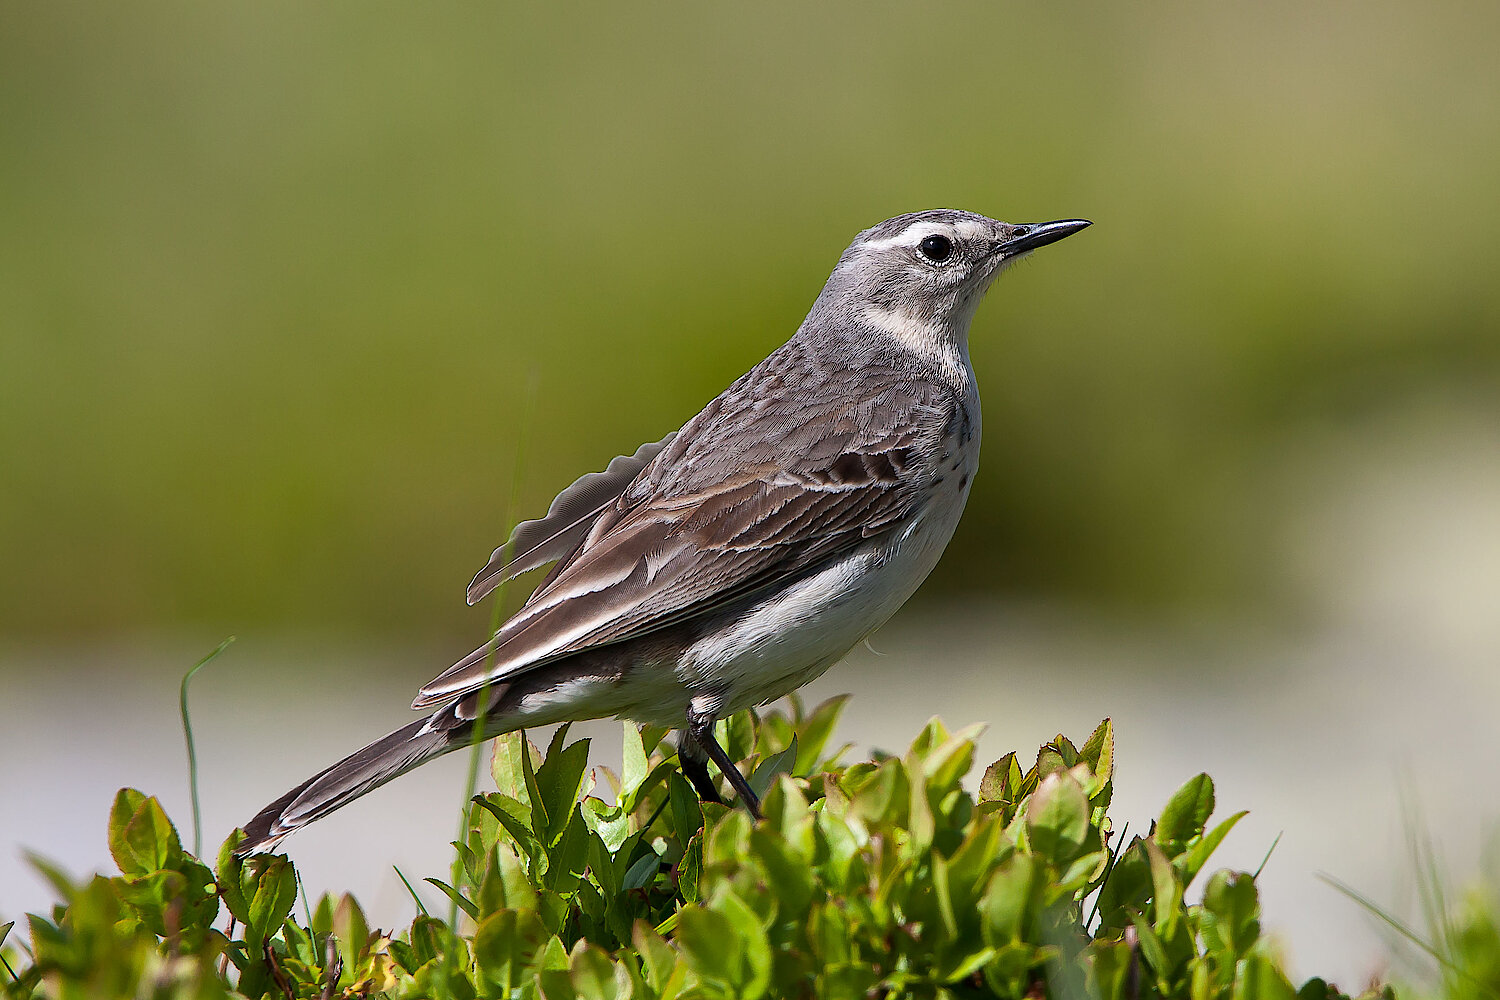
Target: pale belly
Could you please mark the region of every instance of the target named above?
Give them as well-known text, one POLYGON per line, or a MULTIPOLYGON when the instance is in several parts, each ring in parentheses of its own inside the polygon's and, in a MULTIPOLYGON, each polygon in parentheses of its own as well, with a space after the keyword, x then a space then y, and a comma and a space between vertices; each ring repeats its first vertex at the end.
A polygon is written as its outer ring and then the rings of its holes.
POLYGON ((865 548, 751 608, 745 615, 689 648, 675 671, 682 686, 712 706, 712 715, 721 716, 775 700, 816 678, 899 610, 935 567, 958 523, 968 491, 967 482, 900 535, 882 545, 865 548))

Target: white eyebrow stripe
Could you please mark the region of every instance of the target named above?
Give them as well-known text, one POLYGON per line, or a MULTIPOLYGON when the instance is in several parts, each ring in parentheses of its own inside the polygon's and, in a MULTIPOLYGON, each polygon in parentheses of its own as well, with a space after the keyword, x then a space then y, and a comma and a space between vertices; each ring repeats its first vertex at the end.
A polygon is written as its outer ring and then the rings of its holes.
POLYGON ((984 221, 965 219, 955 223, 928 221, 913 222, 895 236, 865 242, 862 247, 866 249, 879 250, 897 246, 914 246, 923 238, 930 235, 942 235, 962 241, 984 238, 991 235, 990 227, 984 221))
POLYGON ((921 239, 929 235, 940 235, 951 236, 955 234, 955 228, 951 224, 926 221, 912 223, 895 236, 866 242, 861 245, 865 249, 884 249, 894 246, 913 246, 921 239))

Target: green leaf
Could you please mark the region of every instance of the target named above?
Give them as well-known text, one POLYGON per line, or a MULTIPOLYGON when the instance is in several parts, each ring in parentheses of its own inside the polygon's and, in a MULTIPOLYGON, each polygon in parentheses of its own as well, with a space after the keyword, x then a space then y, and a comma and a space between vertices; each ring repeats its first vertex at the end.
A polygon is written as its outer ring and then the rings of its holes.
POLYGON ((1087 844, 1090 828, 1090 806, 1083 788, 1069 772, 1056 772, 1045 777, 1030 798, 1026 808, 1027 838, 1033 852, 1064 870, 1078 857, 1088 851, 1087 844))
POLYGON ((547 970, 566 971, 569 967, 568 953, 562 943, 557 937, 553 936, 547 940, 535 959, 533 964, 540 970, 547 970))
POLYGON ((212 882, 211 874, 201 866, 195 866, 197 871, 159 871, 132 879, 120 879, 116 881, 118 897, 135 911, 136 916, 158 936, 176 938, 185 932, 191 934, 208 926, 217 912, 218 897, 205 892, 205 887, 212 882))
POLYGON ((346 893, 341 896, 334 910, 333 919, 333 933, 342 962, 343 974, 340 981, 350 983, 354 981, 368 954, 371 941, 371 930, 362 909, 351 895, 346 893))
POLYGON ((570 957, 570 976, 571 984, 579 1000, 623 1000, 631 996, 631 985, 625 968, 614 961, 601 949, 581 941, 570 957))
POLYGON ((509 996, 527 980, 535 957, 552 937, 534 912, 503 909, 491 914, 478 923, 473 940, 473 953, 480 991, 488 995, 509 996))
POLYGON ((584 739, 564 746, 569 727, 565 723, 556 732, 543 762, 535 771, 536 779, 543 801, 547 836, 543 841, 549 846, 555 845, 563 835, 583 789, 584 779, 587 769, 590 740, 584 739))
MULTIPOLYGON (((1126 1000, 1130 995, 1130 981, 1135 964, 1134 949, 1125 941, 1113 943, 1095 938, 1088 949, 1092 957, 1092 971, 1095 989, 1088 994, 1106 1000, 1126 1000)), ((1194 993, 1191 1000, 1201 1000, 1202 994, 1194 993)), ((1137 987, 1135 995, 1141 993, 1137 987)))
POLYGON ((483 796, 477 796, 473 802, 492 814, 519 850, 535 863, 545 854, 541 843, 531 825, 531 810, 526 803, 502 793, 493 793, 483 796))
POLYGON ((335 901, 330 894, 325 893, 320 896, 317 904, 313 909, 310 920, 310 928, 319 936, 333 933, 333 925, 335 901))
POLYGON ((641 960, 646 980, 649 986, 659 994, 666 988, 678 966, 677 951, 644 921, 637 921, 633 928, 631 941, 641 960))
POLYGON ((702 979, 732 987, 737 979, 742 945, 730 920, 722 913, 696 906, 690 906, 680 910, 676 939, 690 968, 702 979))
POLYGON ((580 808, 586 824, 609 850, 616 850, 629 835, 633 820, 632 814, 622 805, 612 805, 595 797, 586 797, 581 804, 580 808))
POLYGON ((1331 989, 1328 983, 1320 977, 1313 977, 1305 982, 1297 991, 1297 1000, 1338 1000, 1339 995, 1336 991, 1331 989))
POLYGON ((981 779, 979 790, 979 801, 1011 801, 1014 797, 1014 788, 1019 783, 1021 776, 1014 752, 1010 752, 987 767, 981 779))
POLYGON ((952 943, 957 937, 959 932, 950 889, 947 863, 940 854, 934 853, 931 858, 929 873, 933 900, 943 937, 940 939, 937 934, 938 927, 931 927, 926 936, 933 945, 952 943))
POLYGON ((753 710, 734 714, 716 724, 716 731, 721 728, 723 733, 720 742, 731 760, 741 762, 747 759, 754 751, 757 741, 757 736, 753 710))
POLYGON ((1202 834, 1215 805, 1213 783, 1207 774, 1200 773, 1183 785, 1171 798, 1161 814, 1155 833, 1155 840, 1170 859, 1182 853, 1189 841, 1202 834))
POLYGON ((844 787, 850 798, 847 813, 859 819, 867 826, 882 825, 908 793, 904 773, 898 760, 889 757, 877 766, 850 770, 846 774, 844 787))
POLYGON ((927 793, 923 757, 914 749, 901 761, 892 762, 900 769, 905 780, 907 799, 904 818, 898 813, 890 818, 898 823, 904 820, 913 855, 920 856, 931 848, 936 831, 937 823, 927 793))
POLYGON ((537 973, 537 982, 542 1000, 577 1000, 578 996, 568 969, 560 969, 544 968, 537 973))
MULTIPOLYGON (((1045 744, 1039 749, 1037 759, 1026 779, 1024 785, 1034 788, 1042 779, 1055 772, 1067 770, 1071 765, 1068 759, 1055 743, 1045 744)), ((1076 750, 1069 755, 1076 759, 1076 750)))
POLYGON ((637 789, 649 771, 648 757, 643 745, 640 727, 626 720, 623 724, 624 735, 623 742, 623 756, 621 776, 621 802, 625 801, 627 796, 637 789))
POLYGON ((244 861, 235 854, 235 849, 246 839, 243 830, 236 829, 220 848, 215 873, 218 887, 226 907, 234 918, 242 923, 249 923, 249 900, 253 895, 257 880, 253 875, 246 874, 244 861))
POLYGON ((283 926, 281 933, 290 955, 310 968, 320 963, 324 957, 320 952, 312 934, 297 925, 294 920, 288 920, 283 926))
POLYGON ((1227 818, 1201 837, 1194 841, 1189 849, 1177 857, 1174 862, 1185 886, 1190 885, 1197 875, 1207 863, 1210 857, 1234 826, 1249 813, 1241 811, 1227 818))
POLYGON ((250 898, 248 909, 246 939, 259 941, 272 936, 280 930, 296 901, 297 887, 294 868, 285 857, 276 856, 268 859, 256 880, 256 888, 250 898))
POLYGON ((798 725, 796 739, 798 750, 796 762, 793 773, 797 775, 808 775, 813 773, 822 762, 825 749, 850 696, 846 694, 832 697, 820 703, 805 720, 798 725))
POLYGON ((772 962, 770 949, 764 929, 752 910, 731 890, 726 890, 714 898, 712 910, 691 905, 680 911, 677 938, 689 966, 703 981, 721 986, 727 995, 746 1000, 763 996, 769 985, 772 962))
POLYGON ((523 759, 534 769, 542 761, 536 747, 525 738, 524 732, 519 730, 501 735, 494 740, 491 764, 491 772, 500 793, 523 803, 527 797, 527 789, 523 759))
POLYGON ((621 887, 623 891, 628 892, 640 889, 648 885, 660 869, 660 858, 652 852, 644 854, 631 865, 623 878, 621 887))
POLYGON ((725 813, 705 828, 704 857, 706 866, 720 863, 739 864, 748 849, 750 830, 753 824, 746 812, 740 808, 725 813))
POLYGON ((940 718, 934 716, 929 720, 910 745, 909 753, 918 758, 925 758, 930 751, 946 742, 950 735, 946 727, 940 718))
POLYGON ((702 834, 698 833, 690 840, 677 867, 678 893, 684 901, 691 903, 700 901, 700 883, 703 867, 703 843, 702 834))
POLYGON ((1259 922, 1260 910, 1258 891, 1253 878, 1246 874, 1221 870, 1213 874, 1205 887, 1202 906, 1209 918, 1204 921, 1204 936, 1211 949, 1224 951, 1236 959, 1248 952, 1259 938, 1260 926, 1259 922))
POLYGON ((815 855, 830 889, 839 893, 847 892, 851 887, 851 881, 861 844, 860 837, 850 826, 845 816, 824 809, 816 814, 814 829, 815 855))
POLYGON ((574 892, 587 867, 590 845, 594 838, 583 819, 580 809, 575 805, 568 817, 566 825, 550 854, 544 884, 548 889, 566 896, 574 892))
POLYGON ((498 903, 497 908, 536 910, 537 906, 537 892, 527 877, 525 869, 519 857, 511 849, 498 845, 491 852, 485 882, 494 881, 495 885, 491 891, 498 903))
POLYGON ((118 792, 111 810, 109 826, 109 846, 112 855, 124 876, 137 876, 175 867, 175 862, 181 855, 181 846, 176 832, 157 800, 133 789, 125 788, 118 792))
POLYGON ((975 750, 975 741, 982 733, 985 727, 981 723, 962 728, 941 744, 928 752, 923 761, 927 787, 934 792, 945 792, 957 786, 962 776, 971 769, 975 750))
POLYGON ((1045 870, 1033 857, 1016 852, 998 866, 979 904, 985 942, 996 949, 1021 940, 1027 936, 1040 906, 1042 891, 1045 885, 1045 870))
POLYGON ((549 817, 546 810, 546 798, 543 794, 537 779, 537 771, 541 765, 535 762, 541 758, 533 758, 529 750, 534 748, 527 741, 528 752, 519 755, 523 781, 526 791, 526 800, 530 805, 531 826, 541 842, 546 845, 550 828, 549 817))
POLYGON ((442 921, 428 916, 418 916, 412 923, 409 938, 418 968, 432 961, 443 953, 443 944, 447 930, 442 921))
MULTIPOLYGON (((1170 972, 1172 965, 1163 942, 1148 922, 1140 914, 1134 914, 1132 918, 1133 925, 1137 933, 1137 939, 1141 954, 1149 968, 1155 972, 1159 984, 1164 984, 1166 975, 1170 972)), ((1162 992, 1170 994, 1170 990, 1163 986, 1162 992)))
POLYGON ((779 775, 791 773, 797 761, 797 738, 793 736, 791 744, 781 751, 762 760, 748 780, 751 787, 758 797, 764 797, 779 775))
POLYGON ((1104 928, 1122 929, 1130 924, 1130 914, 1142 910, 1146 905, 1152 890, 1151 870, 1143 839, 1136 837, 1118 855, 1101 888, 1097 907, 1104 928))
POLYGON ((390 940, 387 946, 389 953, 398 966, 408 974, 416 973, 423 964, 409 943, 399 940, 390 940))
POLYGON ((669 795, 673 829, 680 843, 685 844, 703 828, 704 820, 701 805, 697 795, 689 783, 680 772, 674 770, 668 777, 669 795))
POLYGON ((979 816, 968 829, 966 838, 947 860, 949 876, 964 905, 980 896, 984 883, 993 867, 1002 858, 1001 845, 1003 826, 998 819, 988 816, 979 816))
POLYGON ((26 852, 26 857, 29 864, 53 889, 63 901, 71 903, 79 889, 59 867, 33 852, 26 852))
POLYGON ((766 872, 767 883, 775 887, 779 910, 782 914, 795 917, 805 912, 814 892, 814 874, 806 858, 793 849, 778 832, 763 824, 755 827, 750 834, 751 854, 766 872))
POLYGON ((439 889, 466 914, 472 919, 479 920, 479 910, 476 904, 452 886, 440 880, 428 877, 424 880, 439 889))
POLYGON ((769 985, 772 967, 772 957, 766 933, 755 913, 732 891, 725 891, 714 903, 733 925, 741 943, 744 973, 738 984, 738 995, 745 1000, 751 1000, 764 995, 769 985))
POLYGON ((658 747, 672 731, 669 727, 648 725, 639 726, 639 732, 644 752, 649 756, 657 751, 658 747))
POLYGON ((1296 994, 1286 977, 1265 955, 1253 954, 1242 961, 1237 969, 1232 996, 1233 1000, 1296 1000, 1296 994))
POLYGON ((1152 922, 1153 929, 1164 939, 1170 939, 1175 935, 1178 921, 1182 914, 1183 906, 1183 890, 1175 870, 1165 854, 1153 840, 1148 839, 1143 844, 1150 868, 1153 886, 1152 911, 1154 918, 1152 922))
POLYGON ((1109 780, 1113 775, 1114 751, 1114 733, 1111 719, 1107 718, 1102 721, 1079 751, 1079 759, 1087 763, 1094 774, 1102 780, 1109 780))
POLYGON ((768 790, 761 803, 763 823, 784 838, 789 848, 803 854, 810 854, 813 848, 813 835, 812 828, 815 821, 809 807, 809 801, 803 793, 798 780, 784 774, 778 776, 777 780, 768 790))

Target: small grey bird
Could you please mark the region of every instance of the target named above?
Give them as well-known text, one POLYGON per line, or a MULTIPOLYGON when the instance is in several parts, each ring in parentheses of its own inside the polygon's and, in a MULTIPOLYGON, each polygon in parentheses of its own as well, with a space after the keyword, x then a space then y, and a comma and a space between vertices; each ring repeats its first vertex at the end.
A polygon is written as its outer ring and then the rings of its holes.
POLYGON ((513 576, 556 563, 523 606, 485 643, 422 688, 412 705, 433 713, 364 747, 291 790, 248 822, 240 854, 269 849, 283 837, 426 761, 469 744, 481 717, 484 736, 565 721, 612 716, 679 729, 682 769, 704 799, 718 800, 706 761, 715 763, 753 814, 757 796, 712 734, 716 719, 775 700, 815 678, 894 614, 932 570, 960 519, 979 461, 981 406, 967 346, 971 318, 990 283, 1011 261, 1089 226, 1083 219, 1017 226, 963 211, 935 210, 895 217, 861 233, 844 253, 796 334, 674 433, 579 479, 556 497, 544 518, 521 523, 468 586, 470 605, 513 576))

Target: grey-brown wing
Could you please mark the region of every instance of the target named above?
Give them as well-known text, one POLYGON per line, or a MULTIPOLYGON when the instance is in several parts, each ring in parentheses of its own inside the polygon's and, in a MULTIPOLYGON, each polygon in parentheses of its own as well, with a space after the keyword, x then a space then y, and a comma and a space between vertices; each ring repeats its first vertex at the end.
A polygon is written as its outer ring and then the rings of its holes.
POLYGON ((495 549, 487 565, 477 573, 467 590, 468 603, 472 605, 485 597, 499 584, 566 556, 582 541, 597 518, 625 491, 657 454, 678 434, 674 431, 660 441, 643 444, 632 455, 613 458, 604 471, 585 474, 557 495, 542 518, 519 522, 505 543, 495 549))
POLYGON ((686 426, 671 447, 595 521, 584 540, 491 640, 423 688, 413 706, 429 706, 592 646, 624 641, 708 612, 738 598, 790 579, 905 521, 921 505, 932 482, 942 441, 960 415, 951 392, 926 383, 905 383, 831 409, 826 399, 815 407, 822 419, 812 422, 798 404, 772 411, 711 406, 686 426), (735 457, 749 450, 761 460, 736 466, 735 457), (698 446, 676 448, 690 434, 698 446))

